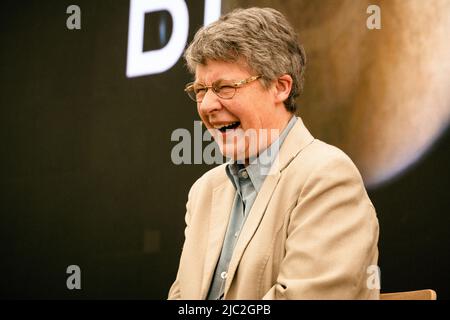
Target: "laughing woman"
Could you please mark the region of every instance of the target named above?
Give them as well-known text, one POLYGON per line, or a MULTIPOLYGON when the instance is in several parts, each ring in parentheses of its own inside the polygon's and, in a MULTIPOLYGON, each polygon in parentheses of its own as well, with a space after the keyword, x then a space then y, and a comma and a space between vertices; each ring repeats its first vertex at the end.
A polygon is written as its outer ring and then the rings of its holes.
POLYGON ((187 204, 185 238, 177 276, 169 292, 169 299, 379 299, 379 288, 367 286, 367 269, 378 264, 378 223, 375 210, 368 196, 358 170, 348 156, 338 149, 314 138, 309 132, 300 118, 295 116, 296 108, 295 99, 302 91, 306 58, 295 32, 282 14, 273 9, 250 8, 235 10, 197 32, 185 55, 188 67, 196 79, 184 89, 195 102, 201 119, 218 144, 222 152, 230 161, 211 170, 198 179, 190 190, 187 204))

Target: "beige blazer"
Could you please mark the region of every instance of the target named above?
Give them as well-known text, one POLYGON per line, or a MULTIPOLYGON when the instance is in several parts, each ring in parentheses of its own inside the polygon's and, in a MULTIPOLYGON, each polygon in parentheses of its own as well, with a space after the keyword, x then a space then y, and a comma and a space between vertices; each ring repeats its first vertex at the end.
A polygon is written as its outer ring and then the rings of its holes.
MULTIPOLYGON (((277 167, 273 174, 267 176, 250 212, 237 243, 231 260, 225 285, 225 299, 379 299, 379 290, 367 285, 370 274, 367 267, 377 264, 378 221, 375 210, 366 192, 360 174, 351 160, 341 150, 313 138, 299 117, 280 149, 277 167)), ((225 173, 225 163, 209 171, 196 181, 190 190, 187 204, 185 238, 177 276, 169 292, 169 299, 206 299, 215 268, 220 254, 236 191, 225 173)))

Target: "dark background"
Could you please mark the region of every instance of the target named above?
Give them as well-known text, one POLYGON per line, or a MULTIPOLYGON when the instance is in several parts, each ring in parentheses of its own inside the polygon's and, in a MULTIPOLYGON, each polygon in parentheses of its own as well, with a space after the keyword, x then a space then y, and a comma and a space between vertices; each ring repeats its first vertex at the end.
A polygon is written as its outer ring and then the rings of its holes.
MULTIPOLYGON (((173 165, 170 158, 171 150, 176 143, 170 140, 171 132, 179 127, 193 131, 193 120, 198 120, 194 104, 183 94, 184 84, 192 79, 181 60, 166 73, 133 78, 126 78, 126 56, 128 33, 129 1, 49 1, 3 2, 1 12, 0 107, 1 183, 0 200, 0 297, 6 299, 84 298, 89 299, 165 299, 175 275, 183 239, 185 204, 190 185, 210 167, 203 165, 173 165), (81 30, 67 30, 66 25, 66 7, 76 3, 81 9, 81 30), (81 268, 81 290, 68 290, 66 286, 66 268, 73 263, 81 268)), ((450 259, 448 251, 450 246, 449 159, 450 133, 448 129, 423 158, 406 172, 392 181, 369 192, 377 210, 380 224, 380 261, 383 292, 432 288, 436 290, 440 299, 450 299, 450 259)), ((157 21, 166 20, 170 31, 170 20, 167 15, 154 13, 146 16, 144 50, 153 50, 166 44, 157 31, 157 21)), ((187 1, 190 17, 189 42, 195 30, 203 24, 203 1, 187 1)))

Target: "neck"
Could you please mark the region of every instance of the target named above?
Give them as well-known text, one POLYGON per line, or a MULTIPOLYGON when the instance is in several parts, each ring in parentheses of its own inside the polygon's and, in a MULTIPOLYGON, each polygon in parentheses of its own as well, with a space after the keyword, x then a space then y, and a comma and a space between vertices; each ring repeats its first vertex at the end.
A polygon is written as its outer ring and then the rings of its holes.
MULTIPOLYGON (((268 135, 267 144, 267 145, 260 149, 259 148, 257 154, 253 157, 258 158, 261 153, 262 153, 271 146, 274 142, 278 140, 282 132, 284 131, 288 124, 291 119, 295 116, 294 114, 289 112, 284 118, 280 120, 279 125, 272 127, 274 128, 268 129, 268 131, 272 130, 276 130, 277 134, 273 137, 272 134, 268 135)), ((245 158, 244 162, 244 166, 247 167, 248 166, 250 162, 250 158, 245 158)))

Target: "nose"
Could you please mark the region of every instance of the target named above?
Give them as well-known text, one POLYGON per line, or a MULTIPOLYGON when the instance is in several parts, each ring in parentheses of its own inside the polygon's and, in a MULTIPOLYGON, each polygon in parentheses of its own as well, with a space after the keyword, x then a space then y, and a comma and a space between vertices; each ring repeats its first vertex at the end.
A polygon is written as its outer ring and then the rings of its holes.
POLYGON ((222 105, 220 99, 212 90, 213 89, 209 89, 203 98, 202 102, 200 102, 198 107, 200 112, 205 114, 209 114, 218 111, 222 108, 222 105))

